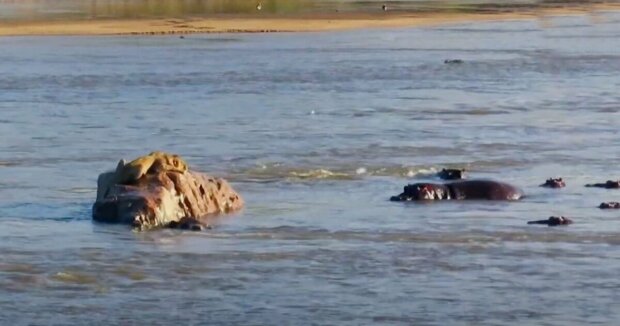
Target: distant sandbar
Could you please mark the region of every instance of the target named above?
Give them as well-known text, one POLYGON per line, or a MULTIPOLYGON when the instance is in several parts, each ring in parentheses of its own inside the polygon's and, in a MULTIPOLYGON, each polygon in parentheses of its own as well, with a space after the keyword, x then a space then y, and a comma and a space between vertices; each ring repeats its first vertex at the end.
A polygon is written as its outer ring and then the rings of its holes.
POLYGON ((600 13, 606 11, 616 11, 620 9, 620 4, 611 4, 593 4, 541 9, 524 8, 519 10, 488 12, 399 12, 382 11, 357 13, 353 12, 303 14, 282 16, 274 15, 227 16, 223 15, 201 18, 139 19, 54 20, 46 21, 8 21, 0 22, 0 36, 53 35, 152 35, 206 33, 250 33, 331 31, 366 28, 387 28, 429 26, 466 22, 510 20, 539 19, 544 25, 549 17, 561 15, 590 15, 594 21, 600 18, 600 13))

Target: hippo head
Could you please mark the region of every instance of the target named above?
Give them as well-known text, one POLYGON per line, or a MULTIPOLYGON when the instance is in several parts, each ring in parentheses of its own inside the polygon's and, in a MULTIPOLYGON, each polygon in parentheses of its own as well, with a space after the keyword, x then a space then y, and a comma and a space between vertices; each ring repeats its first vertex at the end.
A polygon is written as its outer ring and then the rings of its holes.
POLYGON ((457 180, 464 179, 465 177, 465 170, 463 169, 442 169, 441 171, 437 173, 438 177, 444 180, 457 180))
POLYGON ((620 188, 620 181, 616 180, 608 180, 607 182, 606 180, 605 186, 606 188, 611 189, 620 188))
POLYGON ((529 224, 541 224, 549 226, 568 225, 573 223, 574 222, 570 219, 563 216, 552 216, 545 220, 530 221, 526 223, 529 224))
POLYGON ((428 183, 417 183, 405 186, 403 191, 400 195, 391 197, 390 200, 393 201, 403 201, 426 200, 435 200, 450 199, 450 197, 447 189, 445 186, 436 184, 428 183))
POLYGON ((565 183, 562 178, 549 178, 544 183, 540 185, 541 187, 556 188, 562 188, 566 186, 565 183))

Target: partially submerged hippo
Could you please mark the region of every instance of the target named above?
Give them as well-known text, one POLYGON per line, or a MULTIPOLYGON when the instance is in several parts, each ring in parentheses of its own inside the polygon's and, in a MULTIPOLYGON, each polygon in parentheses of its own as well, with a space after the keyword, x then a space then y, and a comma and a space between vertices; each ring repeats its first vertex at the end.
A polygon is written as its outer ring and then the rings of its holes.
POLYGON ((601 209, 620 209, 620 202, 604 202, 599 205, 600 210, 601 209))
POLYGON ((225 180, 187 169, 186 163, 167 166, 161 164, 151 167, 142 167, 143 164, 152 165, 154 158, 168 157, 180 160, 178 156, 160 152, 154 152, 126 164, 122 159, 115 171, 103 173, 98 178, 97 199, 93 206, 92 211, 93 221, 128 224, 139 229, 147 229, 155 227, 169 227, 194 230, 199 230, 208 227, 207 218, 216 214, 232 212, 243 207, 243 200, 231 187, 225 180), (136 171, 140 173, 129 174, 128 171, 136 171), (184 169, 178 169, 182 165, 184 169))
POLYGON ((616 189, 620 188, 620 181, 618 180, 609 180, 604 183, 587 184, 584 186, 589 187, 596 187, 608 189, 616 189))
POLYGON ((440 179, 447 180, 456 180, 465 179, 465 170, 463 169, 445 169, 445 168, 438 172, 437 175, 440 179))
POLYGON ((566 186, 565 182, 564 182, 563 178, 549 178, 544 183, 540 185, 541 187, 556 188, 562 188, 566 186))
POLYGON ((543 224, 549 226, 568 225, 573 223, 573 221, 572 220, 562 216, 552 216, 545 220, 528 221, 527 224, 543 224))
POLYGON ((523 197, 522 191, 515 187, 509 184, 501 182, 489 180, 464 180, 444 184, 422 183, 411 184, 404 187, 403 193, 390 198, 391 201, 439 200, 518 200, 523 197))

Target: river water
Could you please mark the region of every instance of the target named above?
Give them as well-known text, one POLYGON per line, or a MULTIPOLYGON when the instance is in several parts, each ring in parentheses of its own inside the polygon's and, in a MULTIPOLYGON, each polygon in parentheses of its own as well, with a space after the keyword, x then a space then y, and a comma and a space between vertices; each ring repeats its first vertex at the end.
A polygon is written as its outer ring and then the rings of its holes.
POLYGON ((368 325, 554 325, 615 324, 619 318, 620 222, 617 211, 598 210, 599 202, 620 199, 620 191, 582 187, 586 183, 618 178, 620 107, 620 15, 607 13, 592 17, 565 17, 544 21, 489 22, 413 29, 366 30, 326 33, 137 37, 1 37, 0 41, 0 325, 368 325), (119 158, 130 158, 160 149, 181 154, 193 168, 229 179, 248 202, 244 211, 221 218, 214 229, 199 233, 166 230, 137 233, 124 226, 94 224, 90 217, 98 173, 114 168, 119 158), (528 197, 514 203, 462 202, 407 204, 388 202, 406 183, 434 179, 432 174, 443 167, 464 167, 472 177, 501 179, 521 187, 528 197), (574 218, 574 225, 556 228, 526 225, 526 221, 560 214, 574 218), (562 190, 538 188, 547 177, 564 176, 568 185, 562 190), (463 59, 463 64, 443 64, 444 59, 463 59))

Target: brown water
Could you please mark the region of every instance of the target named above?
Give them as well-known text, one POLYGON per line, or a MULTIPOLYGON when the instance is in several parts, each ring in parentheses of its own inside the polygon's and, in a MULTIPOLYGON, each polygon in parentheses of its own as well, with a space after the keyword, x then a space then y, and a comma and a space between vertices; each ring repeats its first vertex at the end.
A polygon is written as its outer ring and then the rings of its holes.
POLYGON ((620 224, 618 212, 598 210, 601 201, 618 200, 620 192, 582 187, 586 183, 617 179, 618 127, 620 123, 620 49, 617 45, 620 15, 603 13, 594 21, 588 17, 556 18, 543 28, 538 22, 477 23, 435 28, 267 35, 221 35, 177 37, 8 37, 0 41, 0 325, 247 325, 357 325, 361 324, 444 325, 614 325, 619 318, 620 224), (247 201, 247 209, 220 220, 213 231, 190 233, 167 230, 134 234, 127 227, 93 224, 90 217, 98 172, 113 168, 120 157, 130 158, 159 148, 185 156, 192 167, 230 179, 247 201), (432 173, 445 166, 466 167, 472 176, 501 179, 521 187, 528 196, 519 203, 454 202, 406 205, 387 201, 408 182, 433 179, 432 173), (526 225, 526 221, 559 214, 572 217, 576 224, 555 228, 526 225), (550 176, 564 176, 569 186, 553 191, 536 186, 550 176), (443 60, 461 58, 462 65, 445 65, 443 60))

